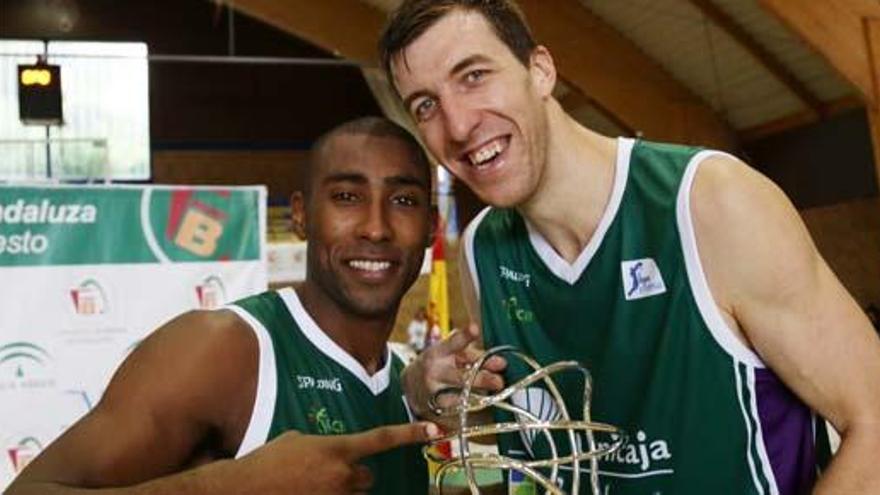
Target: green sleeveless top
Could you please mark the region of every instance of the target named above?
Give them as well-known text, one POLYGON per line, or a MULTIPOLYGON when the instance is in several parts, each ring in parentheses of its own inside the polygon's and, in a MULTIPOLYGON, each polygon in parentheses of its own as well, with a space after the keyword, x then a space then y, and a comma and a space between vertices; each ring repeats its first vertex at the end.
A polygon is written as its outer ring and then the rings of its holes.
MULTIPOLYGON (((246 298, 227 306, 252 327, 257 337, 260 351, 258 387, 250 422, 236 457, 245 455, 288 430, 295 430, 305 434, 320 435, 350 434, 385 425, 408 423, 413 419, 404 401, 399 378, 404 363, 388 348, 384 368, 370 377, 362 366, 324 333, 302 306, 294 290, 286 288, 246 298)), ((406 446, 363 459, 362 464, 371 469, 376 480, 370 493, 388 495, 426 494, 428 487, 428 472, 419 446, 406 446)))
MULTIPOLYGON (((688 200, 692 182, 701 161, 719 153, 679 146, 620 139, 618 146, 614 187, 606 211, 594 235, 574 263, 565 262, 530 224, 513 209, 486 208, 468 227, 463 238, 466 256, 479 298, 485 347, 509 344, 536 358, 543 365, 573 358, 588 367, 593 377, 592 419, 622 427, 629 438, 619 451, 602 459, 599 465, 602 494, 687 495, 797 494, 809 492, 817 473, 817 438, 824 425, 727 326, 713 300, 699 259, 688 200)), ((550 455, 542 435, 502 435, 498 441, 502 453, 515 458, 545 458, 550 455)), ((572 374, 555 377, 571 414, 580 417, 582 381, 572 374)), ((546 406, 548 395, 538 388, 519 395, 517 403, 548 420, 558 416, 558 409, 546 406)), ((515 471, 509 477, 510 493, 530 493, 526 479, 515 471)), ((526 373, 524 366, 513 360, 505 376, 509 384, 526 373)), ((581 466, 581 493, 589 493, 589 463, 581 466)), ((562 470, 564 488, 570 485, 571 468, 562 470)), ((499 412, 496 419, 510 421, 513 417, 499 412)))

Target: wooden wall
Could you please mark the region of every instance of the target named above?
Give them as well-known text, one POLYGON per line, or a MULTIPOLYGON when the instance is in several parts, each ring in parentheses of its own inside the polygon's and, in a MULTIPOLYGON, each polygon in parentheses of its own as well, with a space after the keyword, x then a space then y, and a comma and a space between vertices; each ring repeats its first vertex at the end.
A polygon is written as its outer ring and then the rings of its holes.
POLYGON ((153 181, 158 184, 229 185, 267 185, 269 192, 270 202, 280 202, 288 200, 292 192, 301 188, 302 169, 308 152, 299 150, 236 151, 232 150, 199 150, 197 151, 161 151, 153 153, 153 181))
POLYGON ((771 179, 780 186, 799 209, 805 209, 840 204, 877 195, 877 183, 868 118, 864 109, 859 108, 837 115, 815 124, 792 130, 749 143, 744 150, 746 161, 771 179))
POLYGON ((836 205, 802 210, 801 214, 820 252, 833 270, 862 307, 872 303, 880 306, 880 198, 869 198, 836 205))

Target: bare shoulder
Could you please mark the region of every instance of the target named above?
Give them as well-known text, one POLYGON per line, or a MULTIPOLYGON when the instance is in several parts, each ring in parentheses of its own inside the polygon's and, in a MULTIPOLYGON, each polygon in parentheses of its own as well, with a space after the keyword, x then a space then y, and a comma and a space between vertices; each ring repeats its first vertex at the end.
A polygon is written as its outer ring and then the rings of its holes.
POLYGON ((189 311, 169 321, 154 332, 138 346, 135 352, 143 359, 153 358, 155 353, 164 354, 166 361, 169 353, 189 356, 185 361, 201 361, 208 358, 234 361, 245 360, 255 356, 256 342, 252 331, 247 324, 231 310, 219 310, 215 311, 189 311))
POLYGON ((810 237, 797 211, 783 192, 770 180, 747 165, 729 156, 719 156, 706 159, 697 172, 691 194, 691 210, 699 253, 717 304, 730 312, 740 299, 747 294, 751 297, 786 297, 786 290, 798 288, 793 282, 813 275, 820 260, 810 237))
MULTIPOLYGON (((163 325, 142 342, 118 369, 98 407, 101 412, 118 412, 121 417, 142 414, 148 414, 157 419, 162 418, 167 425, 203 424, 220 431, 233 432, 240 429, 237 425, 245 421, 251 407, 258 366, 258 345, 252 329, 231 310, 214 311, 193 311, 182 314, 163 325), (132 401, 133 391, 137 391, 137 401, 132 401)), ((162 423, 157 422, 159 428, 166 428, 162 423)))
MULTIPOLYGON (((193 408, 192 414, 213 415, 225 409, 215 407, 224 402, 228 406, 242 401, 235 400, 239 395, 247 397, 248 383, 255 381, 258 363, 258 345, 253 332, 245 322, 230 310, 213 311, 192 311, 178 316, 155 331, 138 346, 118 371, 106 393, 105 400, 114 401, 119 394, 123 400, 132 386, 150 393, 155 400, 169 406, 168 401, 183 401, 182 407, 193 408), (196 390, 201 388, 218 392, 211 394, 187 394, 188 389, 196 390)), ((224 422, 223 416, 202 419, 224 422)))
POLYGON ((797 214, 782 190, 766 177, 741 161, 729 155, 718 155, 709 157, 703 161, 695 177, 691 198, 692 213, 704 220, 755 223, 757 211, 772 214, 770 221, 779 221, 774 215, 782 215, 786 219, 797 218, 797 214))
POLYGON ((232 361, 247 360, 249 354, 255 350, 253 335, 246 323, 233 312, 228 310, 218 311, 193 311, 182 314, 163 325, 145 339, 133 352, 129 361, 155 363, 173 367, 181 367, 191 363, 203 366, 215 360, 232 361))

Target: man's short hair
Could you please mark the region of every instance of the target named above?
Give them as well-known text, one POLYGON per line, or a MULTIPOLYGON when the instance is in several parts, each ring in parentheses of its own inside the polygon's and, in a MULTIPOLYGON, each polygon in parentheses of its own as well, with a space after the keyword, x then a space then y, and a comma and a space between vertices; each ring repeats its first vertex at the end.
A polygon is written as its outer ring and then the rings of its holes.
POLYGON ((404 50, 421 35, 446 15, 457 9, 476 12, 482 15, 492 27, 497 36, 523 65, 528 66, 530 57, 536 45, 529 28, 519 7, 511 0, 404 0, 400 6, 393 11, 380 39, 379 45, 380 59, 389 81, 393 82, 391 66, 394 57, 404 50))
POLYGON ((350 135, 363 135, 395 139, 404 144, 410 154, 412 159, 419 167, 424 169, 429 182, 431 177, 431 166, 424 150, 415 137, 403 127, 384 117, 368 116, 348 121, 333 128, 322 135, 315 141, 309 153, 304 176, 303 193, 306 198, 310 197, 314 170, 320 166, 328 147, 339 137, 350 135))

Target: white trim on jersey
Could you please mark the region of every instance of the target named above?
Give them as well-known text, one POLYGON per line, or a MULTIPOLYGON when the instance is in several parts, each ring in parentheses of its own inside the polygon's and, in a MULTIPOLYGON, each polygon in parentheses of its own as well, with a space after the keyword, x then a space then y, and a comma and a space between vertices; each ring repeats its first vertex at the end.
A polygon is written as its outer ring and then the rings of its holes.
POLYGON ((618 142, 614 183, 610 198, 600 221, 593 235, 572 265, 560 256, 532 224, 525 220, 530 242, 538 255, 550 271, 558 278, 572 285, 578 280, 599 248, 620 207, 628 178, 631 154, 635 141, 628 138, 619 138, 618 142))
POLYGON ((405 395, 401 395, 401 399, 408 417, 410 423, 414 423, 418 421, 417 417, 413 412, 411 408, 405 395))
POLYGON ((277 394, 277 377, 274 348, 270 334, 260 322, 245 310, 237 306, 231 305, 223 307, 233 312, 251 327, 258 341, 259 354, 257 387, 250 419, 244 436, 236 454, 234 458, 239 458, 249 453, 264 444, 268 438, 274 411, 277 394))
POLYGON ((717 151, 702 151, 693 156, 688 164, 680 185, 677 201, 677 221, 688 279, 701 316, 714 339, 722 349, 735 359, 749 366, 760 368, 764 368, 765 364, 757 354, 736 337, 733 331, 721 315, 710 289, 701 263, 692 220, 690 205, 690 198, 693 182, 699 166, 705 159, 715 156, 731 156, 717 151))
POLYGON ((462 240, 465 251, 465 255, 470 275, 470 281, 474 289, 477 301, 480 301, 480 289, 479 278, 476 267, 476 262, 474 252, 474 243, 475 233, 478 227, 486 215, 491 211, 492 207, 486 207, 470 222, 463 233, 462 240))
MULTIPOLYGON (((268 214, 267 210, 268 206, 268 191, 266 186, 257 186, 260 188, 259 193, 259 204, 258 206, 260 218, 259 227, 259 239, 268 239, 268 214)), ((262 242, 260 248, 260 260, 262 264, 264 272, 264 279, 268 279, 268 242, 262 242)))
POLYGON ((279 294, 287 306, 288 310, 299 326, 303 334, 318 350, 343 367, 356 377, 375 395, 379 395, 389 386, 391 364, 393 357, 390 349, 386 343, 385 356, 385 364, 383 368, 377 371, 374 375, 370 376, 362 365, 324 333, 302 305, 295 291, 291 287, 278 290, 279 294))
POLYGON ((761 419, 758 412, 757 405, 757 390, 755 372, 755 368, 751 367, 746 367, 746 382, 750 392, 750 405, 751 414, 756 425, 756 447, 764 476, 768 481, 770 488, 770 495, 779 495, 779 490, 774 471, 768 455, 764 439, 761 419))
POLYGON ((745 455, 756 490, 759 495, 764 495, 763 485, 758 478, 754 460, 751 454, 753 434, 749 417, 745 407, 742 389, 742 378, 739 369, 739 364, 734 360, 732 364, 735 377, 737 396, 746 429, 747 441, 747 447, 745 455))

